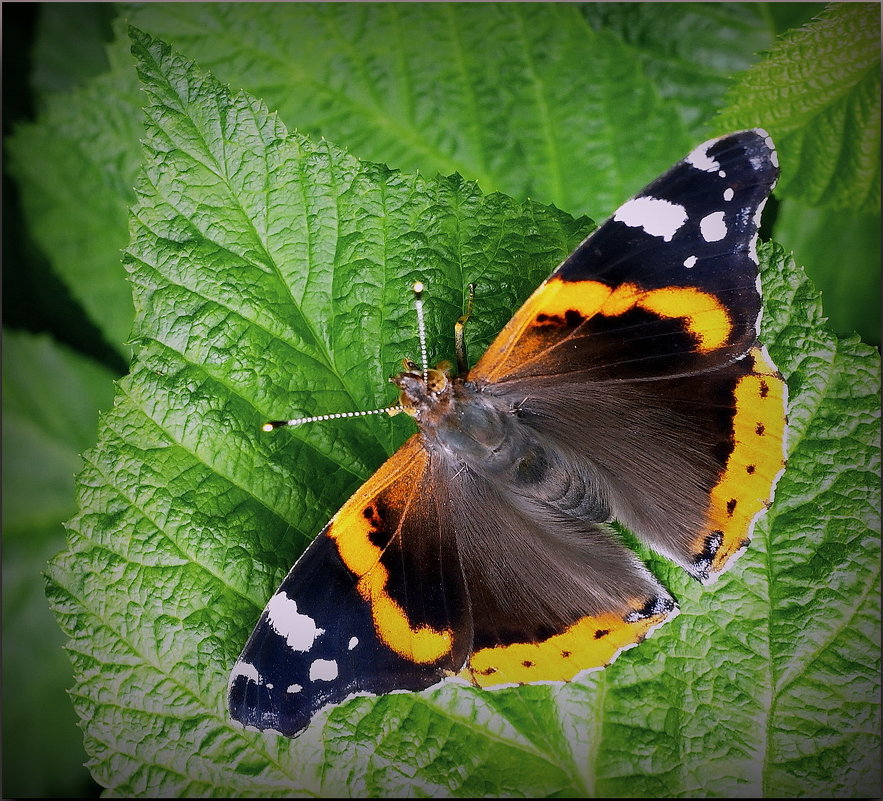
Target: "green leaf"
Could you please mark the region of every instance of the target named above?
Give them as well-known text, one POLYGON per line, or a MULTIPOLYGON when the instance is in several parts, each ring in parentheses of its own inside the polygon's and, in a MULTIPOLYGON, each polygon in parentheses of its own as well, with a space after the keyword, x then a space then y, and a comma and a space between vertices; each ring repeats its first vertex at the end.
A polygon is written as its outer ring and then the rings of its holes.
POLYGON ((684 127, 643 70, 638 53, 604 28, 593 28, 587 21, 599 9, 566 4, 422 4, 374 3, 354 5, 314 4, 250 4, 246 9, 224 4, 142 5, 132 14, 132 23, 170 42, 231 85, 255 89, 292 129, 346 144, 359 157, 426 174, 457 172, 477 181, 485 192, 500 190, 518 198, 535 197, 579 213, 607 216, 637 184, 650 179, 691 145, 684 127), (643 164, 627 158, 626 150, 640 143, 648 158, 643 164), (218 37, 228 45, 219 49, 218 37))
POLYGON ((761 124, 770 131, 779 147, 783 178, 778 191, 810 204, 864 211, 880 211, 880 8, 878 3, 835 3, 828 6, 813 23, 787 33, 763 61, 751 68, 732 92, 729 104, 715 123, 719 132, 761 124))
POLYGON ((778 206, 774 230, 776 239, 786 247, 803 256, 805 269, 821 293, 833 329, 841 333, 857 332, 866 343, 880 345, 880 296, 881 232, 879 215, 810 207, 793 198, 786 198, 778 206))
MULTIPOLYGON (((361 157, 429 174, 457 172, 480 182, 487 192, 498 189, 521 198, 531 195, 574 211, 604 215, 693 144, 676 112, 644 73, 639 55, 616 35, 590 27, 577 7, 564 5, 336 4, 155 4, 133 6, 125 11, 133 22, 177 44, 233 85, 257 90, 292 128, 344 142, 361 157), (629 157, 639 145, 644 158, 629 157)), ((54 99, 36 124, 21 127, 9 141, 10 165, 21 186, 32 233, 46 255, 110 342, 124 351, 132 315, 129 291, 119 269, 118 254, 127 240, 125 217, 137 168, 141 97, 131 65, 116 43, 108 52, 113 69, 70 96, 54 99)))
POLYGON ((31 81, 38 97, 70 90, 105 71, 108 65, 104 44, 111 36, 111 22, 114 12, 109 3, 79 3, 41 3, 37 20, 37 29, 32 56, 34 66, 31 81))
MULTIPOLYGON (((457 172, 478 182, 485 191, 500 190, 520 199, 531 197, 600 219, 699 141, 733 73, 753 62, 756 49, 769 45, 773 24, 766 18, 783 14, 762 4, 471 4, 150 3, 121 7, 126 18, 177 46, 231 84, 259 94, 290 128, 345 144, 355 156, 426 174, 457 172)), ((9 141, 9 162, 20 183, 34 238, 108 340, 124 354, 133 312, 117 256, 127 240, 125 209, 130 205, 139 155, 141 97, 132 69, 123 25, 121 35, 107 53, 112 70, 64 99, 57 98, 35 124, 21 127, 9 141)), ((755 102, 770 103, 767 89, 755 102)))
POLYGON ((789 466, 776 492, 780 498, 762 569, 769 577, 774 613, 768 618, 770 643, 778 657, 771 666, 771 717, 780 721, 776 730, 767 729, 766 749, 771 765, 764 782, 767 795, 865 795, 880 782, 880 762, 869 755, 879 751, 880 543, 880 355, 853 337, 838 338, 826 331, 817 292, 808 281, 795 275, 784 252, 773 251, 768 289, 777 328, 777 346, 771 349, 776 363, 789 378, 789 466))
MULTIPOLYGON (((697 140, 704 135, 708 121, 720 107, 733 76, 748 68, 755 60, 757 52, 770 46, 774 32, 769 25, 767 4, 763 3, 612 3, 583 4, 581 8, 588 24, 597 30, 605 29, 616 34, 633 52, 665 101, 672 105, 697 140)), ((778 4, 773 5, 801 8, 812 5, 798 3, 778 4)))
POLYGON ((76 701, 95 778, 117 795, 760 795, 868 795, 878 787, 879 529, 879 358, 855 340, 838 340, 823 329, 818 298, 779 249, 762 248, 768 299, 763 337, 792 388, 789 469, 749 551, 714 589, 703 589, 670 566, 657 571, 680 600, 683 614, 606 670, 564 686, 532 686, 489 693, 455 684, 420 693, 355 699, 321 715, 294 741, 231 727, 224 704, 229 671, 268 597, 304 546, 349 495, 411 431, 409 420, 355 420, 263 435, 258 428, 265 418, 383 406, 393 395, 385 377, 418 348, 408 288, 418 276, 429 284, 429 342, 434 357, 447 356, 468 281, 478 283, 476 323, 467 328, 473 360, 523 299, 590 227, 547 206, 483 193, 459 177, 428 179, 359 161, 329 143, 288 132, 262 102, 243 92, 234 94, 147 35, 132 33, 149 105, 145 149, 126 259, 138 311, 136 358, 78 481, 80 512, 70 523, 69 549, 52 564, 49 594, 77 668, 76 701))
POLYGON ((98 409, 109 407, 113 394, 112 376, 105 370, 44 338, 5 330, 3 368, 3 692, 3 787, 5 797, 79 796, 92 784, 83 766, 85 754, 66 691, 73 683, 71 664, 61 647, 65 639, 50 613, 44 592, 43 572, 49 559, 65 546, 62 522, 75 511, 74 476, 82 464, 78 453, 95 441, 98 409))
POLYGON ((133 317, 131 294, 119 265, 120 252, 126 245, 126 208, 133 200, 131 185, 138 163, 137 141, 143 135, 137 107, 140 100, 131 75, 123 71, 110 71, 69 94, 47 96, 40 122, 20 126, 6 144, 9 156, 8 169, 20 185, 22 203, 33 239, 50 260, 54 269, 111 345, 124 355, 133 317))

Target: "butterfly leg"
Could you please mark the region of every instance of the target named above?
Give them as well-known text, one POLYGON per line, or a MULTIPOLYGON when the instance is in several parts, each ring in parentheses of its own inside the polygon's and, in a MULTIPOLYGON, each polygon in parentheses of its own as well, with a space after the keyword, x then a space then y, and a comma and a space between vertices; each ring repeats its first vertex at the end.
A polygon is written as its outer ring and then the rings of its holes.
POLYGON ((465 342, 465 324, 471 316, 473 307, 475 288, 475 284, 471 283, 468 286, 467 307, 465 313, 455 322, 455 347, 457 362, 458 375, 465 375, 469 370, 465 342))

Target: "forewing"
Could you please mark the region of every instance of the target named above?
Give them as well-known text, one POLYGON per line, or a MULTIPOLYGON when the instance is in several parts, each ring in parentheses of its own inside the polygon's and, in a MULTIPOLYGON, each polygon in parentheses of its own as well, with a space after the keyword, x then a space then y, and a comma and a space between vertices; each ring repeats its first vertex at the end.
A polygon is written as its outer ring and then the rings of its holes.
POLYGON ((456 540, 439 518, 436 491, 431 482, 430 457, 416 434, 367 481, 333 518, 292 569, 266 607, 231 674, 229 693, 230 715, 244 725, 295 736, 321 708, 360 693, 382 694, 396 690, 418 690, 432 685, 461 669, 471 646, 471 627, 456 540))
POLYGON ((623 206, 566 259, 520 309, 468 376, 487 392, 503 395, 531 427, 573 453, 575 470, 593 470, 602 479, 614 515, 640 537, 702 581, 712 581, 748 543, 755 520, 768 505, 784 465, 787 387, 758 339, 761 305, 756 246, 761 211, 778 175, 776 155, 768 135, 760 129, 740 132, 706 142, 623 206))
POLYGON ((572 253, 523 305, 470 372, 471 380, 501 383, 521 378, 579 374, 580 380, 641 379, 679 375, 711 369, 744 355, 756 342, 761 307, 757 278, 756 241, 761 211, 778 175, 776 155, 767 133, 757 130, 740 132, 704 143, 623 206, 572 253))

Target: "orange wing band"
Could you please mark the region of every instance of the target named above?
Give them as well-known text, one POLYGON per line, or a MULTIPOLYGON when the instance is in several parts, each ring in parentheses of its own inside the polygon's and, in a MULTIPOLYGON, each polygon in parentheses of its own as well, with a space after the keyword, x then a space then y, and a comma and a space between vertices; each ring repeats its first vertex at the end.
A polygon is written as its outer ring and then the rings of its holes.
POLYGON ((623 650, 639 643, 655 628, 674 616, 671 612, 642 617, 633 622, 628 622, 615 613, 583 617, 560 634, 538 643, 518 643, 477 650, 471 657, 467 666, 457 675, 481 687, 516 683, 520 684, 542 681, 567 681, 584 670, 605 667, 623 650))
POLYGON ((370 514, 365 513, 382 493, 387 504, 407 511, 412 495, 419 483, 414 477, 422 475, 428 464, 428 454, 420 443, 419 435, 414 435, 359 489, 331 520, 326 533, 335 543, 341 558, 349 570, 358 577, 357 589, 362 597, 370 604, 374 626, 380 640, 402 657, 421 664, 434 662, 451 652, 454 634, 449 630, 438 631, 428 626, 412 627, 403 609, 386 591, 390 573, 381 562, 382 549, 372 542, 371 537, 374 527, 370 514))
POLYGON ((686 330, 695 338, 697 350, 703 354, 726 345, 734 327, 727 310, 717 297, 693 287, 677 287, 642 290, 637 285, 626 283, 614 288, 597 281, 566 281, 553 275, 531 295, 470 372, 470 378, 492 381, 507 374, 535 355, 530 348, 515 348, 519 341, 530 342, 530 329, 545 319, 554 317, 565 318, 570 311, 587 320, 597 314, 610 317, 622 315, 634 308, 642 309, 662 318, 682 319, 686 330))
POLYGON ((729 560, 748 545, 755 521, 771 502, 775 484, 785 465, 784 445, 786 425, 787 386, 762 348, 754 346, 747 356, 755 362, 753 372, 741 378, 735 388, 734 447, 719 482, 712 490, 706 518, 706 529, 696 541, 698 552, 710 534, 721 532, 722 541, 713 558, 709 571, 712 577, 723 569, 729 560))

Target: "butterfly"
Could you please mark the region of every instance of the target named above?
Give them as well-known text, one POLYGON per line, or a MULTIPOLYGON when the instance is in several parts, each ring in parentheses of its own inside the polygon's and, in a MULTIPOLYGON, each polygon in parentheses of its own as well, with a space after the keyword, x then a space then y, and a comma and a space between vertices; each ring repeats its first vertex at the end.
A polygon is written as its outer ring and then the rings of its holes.
POLYGON ((341 508, 300 558, 269 601, 229 677, 229 714, 242 725, 294 737, 320 709, 355 695, 424 689, 452 677, 486 688, 543 681, 566 681, 587 670, 601 668, 678 612, 677 602, 615 534, 613 519, 702 583, 712 583, 748 545, 755 522, 768 507, 785 462, 787 386, 758 337, 762 309, 756 246, 761 212, 779 174, 775 150, 767 132, 755 128, 703 143, 620 208, 569 255, 524 303, 475 365, 461 376, 409 362, 396 378, 402 407, 420 428, 341 508))

